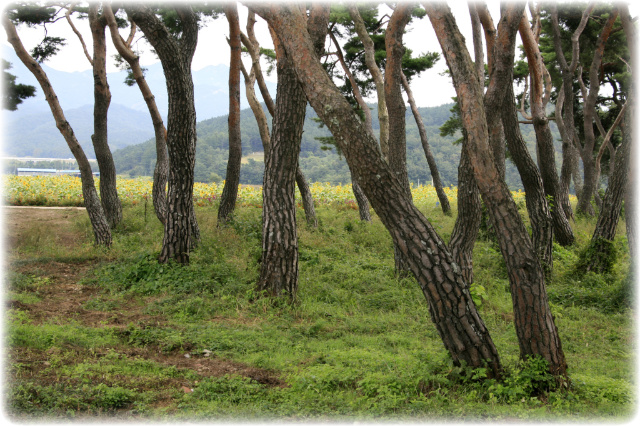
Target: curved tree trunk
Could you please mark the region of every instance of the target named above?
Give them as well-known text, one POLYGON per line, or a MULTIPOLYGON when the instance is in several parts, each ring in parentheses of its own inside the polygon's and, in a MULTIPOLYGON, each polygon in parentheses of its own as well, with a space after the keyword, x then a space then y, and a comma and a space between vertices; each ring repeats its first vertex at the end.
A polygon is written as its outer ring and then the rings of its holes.
POLYGON ((357 178, 351 170, 350 172, 352 184, 352 190, 356 199, 359 211, 359 216, 361 221, 371 222, 370 206, 367 198, 365 194, 357 180, 357 178))
POLYGON ((229 43, 231 50, 229 77, 229 114, 228 118, 229 152, 226 177, 218 212, 218 226, 231 220, 236 203, 240 176, 242 153, 240 129, 240 80, 241 46, 240 32, 237 9, 237 5, 229 3, 225 7, 225 14, 229 23, 230 32, 229 43))
POLYGON ((54 90, 46 74, 42 68, 25 49, 12 22, 8 19, 5 12, 2 16, 3 25, 6 32, 8 41, 13 47, 17 55, 38 81, 44 93, 58 128, 68 145, 78 164, 81 174, 82 190, 84 202, 93 230, 96 244, 109 247, 111 243, 111 232, 96 190, 90 164, 75 136, 73 130, 65 117, 54 90))
POLYGON ((197 42, 197 21, 194 13, 189 6, 176 6, 176 11, 182 25, 181 37, 177 39, 172 36, 164 25, 147 6, 138 4, 127 4, 126 9, 130 17, 142 30, 161 60, 166 80, 169 102, 167 140, 170 167, 168 182, 166 221, 162 249, 158 261, 165 263, 172 259, 184 264, 189 263, 189 254, 193 245, 192 238, 197 238, 197 227, 193 210, 193 174, 195 162, 196 130, 196 115, 194 101, 193 83, 191 73, 191 63, 197 42))
POLYGON ((116 189, 116 169, 108 143, 107 130, 107 116, 111 98, 106 71, 106 19, 102 16, 98 16, 99 3, 91 3, 89 7, 89 20, 93 41, 93 60, 94 92, 94 132, 91 137, 100 172, 100 197, 104 212, 110 227, 113 228, 122 221, 122 206, 116 189))
POLYGON ((312 106, 333 134, 354 173, 381 220, 390 233, 393 240, 406 256, 410 268, 420 285, 429 304, 431 317, 445 346, 457 366, 463 363, 471 367, 486 367, 490 376, 500 376, 501 368, 498 353, 472 301, 467 282, 463 280, 460 269, 430 223, 409 200, 388 165, 380 155, 378 144, 323 69, 309 37, 305 33, 305 19, 300 11, 288 6, 272 4, 268 6, 254 4, 253 8, 266 19, 279 36, 287 51, 296 54, 291 56, 299 79, 312 106))
MULTIPOLYGON (((131 69, 132 74, 147 106, 153 123, 156 145, 156 164, 154 170, 154 176, 152 188, 152 195, 154 210, 157 218, 164 226, 166 222, 166 187, 169 171, 168 154, 166 142, 166 129, 164 125, 162 117, 157 107, 153 93, 147 83, 143 72, 139 62, 139 58, 130 48, 120 35, 118 31, 117 23, 110 7, 104 8, 104 15, 110 30, 112 41, 118 52, 128 63, 131 69)), ((135 22, 130 24, 135 28, 135 22)))
POLYGON ((404 73, 401 74, 403 88, 407 96, 413 115, 417 125, 422 145, 432 178, 434 186, 444 214, 451 217, 451 209, 447 195, 444 191, 437 166, 429 145, 426 130, 422 118, 419 113, 412 91, 404 73))
POLYGON ((562 190, 556 168, 555 161, 555 149, 553 145, 553 138, 549 125, 549 121, 546 116, 543 99, 543 70, 544 66, 537 42, 526 18, 523 16, 519 27, 519 31, 523 41, 528 61, 531 79, 531 107, 533 119, 533 124, 536 135, 539 168, 546 195, 551 197, 552 201, 551 212, 553 223, 554 233, 558 243, 564 246, 571 245, 576 241, 568 219, 573 215, 569 201, 568 193, 562 190))
POLYGON ((313 197, 307 181, 299 166, 296 172, 296 183, 300 193, 306 220, 307 224, 313 228, 317 228, 318 224, 316 215, 315 210, 313 197))
MULTIPOLYGON (((545 286, 544 273, 535 250, 505 182, 500 179, 487 142, 488 133, 484 110, 482 89, 463 38, 448 7, 443 4, 424 3, 426 10, 441 45, 454 81, 464 125, 467 130, 469 151, 477 183, 490 215, 508 271, 514 309, 515 325, 521 356, 539 355, 549 362, 550 373, 563 378, 567 373, 567 367, 559 336, 549 307, 545 286)), ((522 15, 523 4, 513 4, 507 8, 519 20, 522 15)), ((515 30, 504 34, 509 37, 509 43, 515 43, 515 30)), ((502 36, 499 29, 498 40, 502 36)))

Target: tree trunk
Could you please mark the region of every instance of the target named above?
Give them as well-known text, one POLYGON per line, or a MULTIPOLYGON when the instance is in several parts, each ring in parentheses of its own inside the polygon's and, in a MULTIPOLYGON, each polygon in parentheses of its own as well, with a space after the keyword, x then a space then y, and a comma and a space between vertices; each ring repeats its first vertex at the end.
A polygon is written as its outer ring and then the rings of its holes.
MULTIPOLYGON (((560 377, 566 376, 567 367, 559 336, 548 303, 545 286, 544 273, 528 234, 505 182, 499 178, 488 142, 488 134, 483 103, 482 88, 478 81, 471 58, 449 8, 443 4, 424 4, 440 43, 453 78, 460 106, 462 120, 468 135, 468 149, 476 180, 490 215, 508 271, 514 310, 515 326, 520 348, 521 357, 539 355, 549 362, 550 373, 560 377)), ((515 16, 522 13, 522 4, 513 4, 515 16)), ((515 31, 508 34, 511 43, 515 43, 515 31)), ((498 40, 502 36, 499 29, 498 40)))
POLYGON ((517 108, 513 91, 513 85, 508 85, 505 91, 502 114, 507 144, 511 157, 519 172, 525 191, 525 199, 532 230, 532 241, 541 264, 547 275, 552 271, 553 265, 553 224, 551 215, 544 190, 540 171, 531 157, 521 134, 517 116, 517 108))
POLYGON ((520 25, 519 30, 524 46, 528 61, 531 79, 531 108, 534 128, 536 135, 539 168, 546 195, 550 197, 552 201, 551 212, 555 237, 560 245, 567 246, 572 245, 575 240, 568 218, 572 216, 572 211, 567 193, 562 190, 556 168, 555 161, 555 149, 553 145, 553 139, 544 107, 543 96, 543 70, 544 66, 536 40, 526 18, 523 16, 520 25))
POLYGON ((318 224, 316 215, 315 210, 313 197, 306 178, 298 166, 295 179, 300 193, 306 220, 307 224, 313 228, 317 228, 318 224))
MULTIPOLYGON (((164 226, 166 222, 166 186, 169 172, 168 155, 166 141, 166 129, 156 104, 155 98, 148 85, 141 67, 139 63, 139 57, 132 51, 119 34, 116 20, 110 7, 104 7, 104 15, 110 30, 112 41, 118 52, 128 63, 131 69, 133 76, 147 106, 153 123, 156 145, 156 164, 154 170, 154 176, 152 190, 152 195, 154 210, 157 218, 164 226)), ((130 24, 135 28, 135 22, 130 24)))
POLYGON ((434 158, 429 145, 426 130, 422 118, 419 113, 412 91, 404 73, 401 74, 403 87, 407 96, 413 115, 417 125, 422 145, 427 161, 433 181, 433 185, 435 189, 441 205, 443 213, 448 216, 451 216, 451 210, 448 198, 443 188, 439 172, 434 158))
POLYGON ((229 3, 225 7, 225 14, 229 23, 230 32, 229 43, 231 50, 229 77, 229 111, 228 122, 229 144, 229 153, 225 183, 221 197, 220 206, 218 212, 218 226, 231 220, 236 203, 239 183, 242 154, 240 127, 240 77, 241 47, 240 32, 237 9, 237 5, 229 3))
POLYGON ((471 367, 486 367, 490 376, 498 376, 502 370, 497 351, 472 301, 467 282, 463 280, 460 270, 443 242, 429 222, 409 200, 386 162, 381 157, 377 141, 369 134, 364 125, 323 69, 305 30, 304 18, 300 11, 285 5, 274 5, 264 6, 256 4, 252 7, 266 19, 276 32, 293 60, 298 77, 312 106, 333 134, 354 173, 381 220, 407 258, 410 268, 420 285, 428 301, 432 319, 454 363, 459 366, 462 362, 471 367))
MULTIPOLYGON (((458 195, 457 199, 458 213, 449 244, 449 248, 455 261, 459 266, 464 280, 471 285, 474 281, 473 268, 473 249, 477 239, 482 219, 482 208, 480 194, 475 179, 469 155, 466 150, 467 143, 463 143, 458 171, 458 195)), ((466 131, 463 130, 463 137, 466 138, 466 131)))
POLYGON ((78 164, 81 174, 82 190, 84 202, 93 229, 96 245, 111 246, 111 232, 97 193, 90 164, 75 136, 73 130, 65 117, 54 90, 46 74, 40 65, 29 54, 24 47, 13 24, 7 17, 5 12, 1 15, 8 41, 13 47, 17 55, 38 81, 49 105, 58 128, 68 145, 78 164))
POLYGON ((371 218, 369 202, 365 194, 357 180, 357 178, 353 172, 354 171, 350 171, 352 186, 352 191, 354 194, 359 211, 359 216, 361 221, 371 222, 372 218, 371 218))
POLYGON ((98 14, 99 3, 90 3, 89 12, 89 19, 93 41, 93 60, 94 92, 94 132, 91 137, 100 172, 100 197, 104 212, 110 227, 115 228, 122 220, 122 206, 116 189, 116 170, 108 143, 107 130, 107 116, 111 98, 106 71, 106 19, 98 14))
POLYGON ((166 221, 162 248, 159 259, 162 264, 172 259, 184 264, 189 263, 189 254, 193 244, 191 239, 198 236, 193 209, 193 174, 195 162, 196 130, 196 116, 194 102, 193 83, 191 73, 191 63, 197 42, 197 21, 194 13, 189 6, 176 6, 176 11, 182 25, 181 37, 177 39, 172 36, 164 25, 149 8, 143 5, 127 4, 126 9, 128 14, 142 30, 161 60, 166 80, 169 103, 167 141, 170 168, 168 182, 166 221))

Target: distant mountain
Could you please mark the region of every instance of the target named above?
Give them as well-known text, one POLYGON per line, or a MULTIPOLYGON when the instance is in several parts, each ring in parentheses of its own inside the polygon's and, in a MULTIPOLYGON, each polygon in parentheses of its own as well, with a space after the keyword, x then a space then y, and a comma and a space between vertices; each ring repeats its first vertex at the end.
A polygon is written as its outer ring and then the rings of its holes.
MULTIPOLYGON (((18 83, 34 85, 37 89, 36 97, 25 100, 15 112, 3 111, 2 116, 4 124, 4 155, 58 156, 69 157, 71 152, 57 145, 67 146, 54 124, 48 105, 35 78, 21 62, 10 48, 2 46, 2 58, 12 63, 11 73, 17 76, 18 83), (29 130, 29 136, 24 135, 25 128, 29 130)), ((145 141, 153 135, 153 130, 144 100, 137 86, 130 87, 123 83, 127 72, 108 73, 108 79, 112 95, 109 121, 110 145, 115 149, 145 141)), ((43 63, 43 68, 47 74, 58 97, 65 114, 72 125, 81 142, 90 138, 93 119, 92 115, 93 95, 93 75, 91 70, 80 72, 65 72, 52 69, 43 63)), ((202 120, 223 115, 228 113, 228 67, 224 65, 206 67, 193 73, 197 119, 202 120)), ((166 120, 168 101, 162 65, 158 63, 147 67, 146 79, 153 92, 160 111, 166 120)), ((248 107, 242 84, 241 89, 241 108, 248 107)), ((275 97, 275 84, 268 82, 269 89, 275 97)))

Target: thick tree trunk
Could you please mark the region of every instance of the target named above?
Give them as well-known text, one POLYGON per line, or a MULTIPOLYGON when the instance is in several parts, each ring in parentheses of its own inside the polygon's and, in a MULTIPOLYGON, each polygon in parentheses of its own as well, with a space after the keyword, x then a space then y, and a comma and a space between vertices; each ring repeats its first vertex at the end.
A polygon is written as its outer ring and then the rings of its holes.
POLYGON ((472 301, 467 282, 463 280, 460 269, 443 242, 429 222, 409 200, 388 165, 381 157, 377 142, 369 133, 360 119, 327 75, 313 49, 311 41, 306 35, 304 18, 300 11, 283 5, 253 5, 255 9, 270 23, 291 55, 299 79, 310 103, 333 134, 354 173, 381 220, 389 231, 394 241, 402 250, 429 303, 431 316, 445 346, 456 365, 465 364, 472 367, 487 367, 489 375, 496 376, 500 374, 501 368, 497 351, 472 301))
MULTIPOLYGON (((508 271, 514 308, 515 326, 520 348, 521 357, 539 355, 548 361, 551 374, 566 377, 567 367, 559 336, 548 303, 545 286, 544 273, 528 234, 505 182, 500 179, 487 142, 488 134, 483 103, 483 94, 463 38, 448 7, 443 4, 424 4, 443 51, 453 78, 460 106, 461 116, 468 135, 468 149, 477 183, 490 215, 508 271)), ((514 4, 512 11, 517 16, 518 8, 521 17, 523 6, 514 4)), ((515 33, 503 34, 510 37, 511 43, 515 42, 515 33)), ((499 30, 498 39, 503 36, 499 30)))
POLYGON ((142 30, 160 58, 165 75, 169 100, 167 142, 170 166, 168 184, 166 221, 162 249, 158 261, 165 263, 172 259, 184 264, 189 263, 189 254, 193 245, 192 238, 197 238, 199 234, 193 208, 193 173, 195 162, 196 130, 196 116, 194 102, 193 83, 191 73, 191 62, 197 41, 197 21, 194 13, 189 6, 177 6, 176 11, 182 25, 182 33, 179 39, 174 38, 163 24, 150 9, 143 5, 130 4, 125 7, 129 15, 142 30))
POLYGON ((96 244, 109 247, 111 243, 111 232, 96 190, 90 164, 75 136, 73 130, 65 117, 54 90, 46 74, 40 65, 29 54, 24 47, 13 24, 7 17, 5 12, 2 16, 3 25, 6 32, 8 41, 13 47, 17 55, 38 81, 46 98, 58 128, 68 145, 78 164, 81 174, 82 190, 84 202, 93 230, 96 244))
MULTIPOLYGON (((474 281, 473 266, 473 249, 477 239, 482 219, 482 206, 479 191, 475 179, 469 155, 466 151, 467 144, 463 143, 459 167, 458 168, 458 195, 457 199, 458 213, 449 244, 449 248, 455 261, 459 266, 464 280, 471 285, 474 281)), ((466 138, 466 133, 463 129, 463 136, 466 138)))
POLYGON ((229 77, 229 111, 228 122, 229 144, 229 153, 225 183, 221 197, 220 206, 218 212, 218 227, 232 219, 233 212, 236 204, 240 174, 242 154, 240 127, 240 79, 241 45, 240 32, 237 9, 237 5, 229 3, 225 7, 225 14, 229 23, 230 32, 229 43, 231 50, 229 77))
POLYGON ((527 19, 523 16, 520 25, 519 30, 524 46, 528 61, 531 79, 531 107, 533 119, 533 124, 536 136, 539 168, 546 195, 550 197, 552 201, 551 212, 555 237, 560 245, 567 246, 571 245, 576 241, 568 219, 573 215, 569 201, 568 193, 562 190, 556 168, 555 161, 555 149, 553 145, 553 139, 544 107, 543 96, 543 72, 544 64, 536 41, 527 19))
POLYGON ((100 197, 104 212, 110 227, 113 228, 122 221, 122 206, 116 189, 116 170, 108 143, 107 130, 107 116, 111 98, 106 71, 106 19, 98 14, 99 3, 91 3, 89 9, 89 19, 93 42, 94 107, 94 132, 91 137, 100 172, 100 197))
MULTIPOLYGON (((154 176, 152 188, 152 195, 154 210, 157 218, 164 226, 166 222, 166 187, 169 171, 168 154, 166 142, 166 129, 156 104, 155 98, 148 85, 141 67, 139 63, 139 57, 132 51, 119 34, 116 20, 110 7, 104 8, 104 15, 110 30, 112 41, 118 52, 128 63, 131 69, 133 76, 147 106, 153 123, 156 145, 156 164, 154 170, 154 176)), ((135 27, 135 22, 130 24, 135 27)))
POLYGON ((401 74, 403 87, 407 95, 410 106, 419 131, 421 142, 430 171, 435 189, 442 208, 443 213, 448 216, 451 216, 451 210, 449 201, 447 196, 443 189, 441 178, 434 158, 429 145, 426 130, 422 118, 419 113, 412 91, 404 73, 401 74))

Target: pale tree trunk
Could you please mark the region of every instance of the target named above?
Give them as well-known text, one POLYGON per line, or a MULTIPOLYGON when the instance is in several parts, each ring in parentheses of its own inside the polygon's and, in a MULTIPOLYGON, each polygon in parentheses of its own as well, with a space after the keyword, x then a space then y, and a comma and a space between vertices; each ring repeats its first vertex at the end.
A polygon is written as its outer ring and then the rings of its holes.
POLYGON ((227 3, 224 9, 230 28, 229 44, 231 49, 231 54, 229 74, 229 111, 228 120, 229 152, 225 182, 218 212, 218 226, 222 225, 231 220, 236 203, 239 183, 242 154, 240 127, 240 80, 241 46, 240 30, 238 18, 237 7, 236 3, 227 3))
POLYGON ((347 4, 348 10, 354 23, 355 29, 364 47, 365 53, 365 63, 373 79, 376 88, 378 105, 378 115, 380 130, 379 140, 382 153, 384 158, 388 160, 389 152, 389 140, 390 128, 389 130, 390 120, 387 108, 385 94, 385 85, 383 76, 375 60, 375 55, 374 44, 369 35, 365 26, 364 22, 357 9, 353 4, 347 4))
POLYGON ((544 66, 537 42, 526 18, 524 15, 518 28, 523 42, 528 61, 531 80, 531 107, 533 124, 536 135, 538 158, 538 162, 546 195, 551 197, 552 203, 551 212, 555 237, 559 244, 565 246, 571 245, 576 241, 568 219, 572 216, 572 210, 569 202, 568 193, 562 191, 555 164, 555 149, 553 145, 553 139, 546 114, 543 99, 543 70, 544 66))
MULTIPOLYGON (((448 7, 443 4, 424 4, 443 51, 453 78, 460 106, 462 120, 468 135, 468 149, 477 183, 489 212, 507 268, 514 308, 515 326, 522 357, 539 355, 548 361, 550 372, 559 377, 567 376, 567 367, 558 332, 553 319, 546 294, 544 272, 508 187, 500 178, 488 142, 488 133, 484 109, 482 89, 463 38, 448 7)), ((507 7, 518 20, 522 15, 523 4, 515 4, 507 7)), ((515 43, 515 29, 509 35, 515 43)))
POLYGON ((404 73, 401 76, 404 90, 407 95, 412 112, 417 125, 422 145, 432 178, 434 187, 441 205, 442 210, 445 215, 451 216, 451 207, 447 196, 443 189, 443 186, 437 166, 429 145, 426 130, 422 118, 419 113, 412 91, 404 73))
POLYGON ((70 125, 65 117, 54 90, 46 74, 42 68, 25 49, 12 22, 7 18, 6 11, 1 15, 8 41, 14 49, 17 55, 38 81, 48 103, 56 123, 57 127, 67 143, 78 164, 80 170, 84 203, 93 229, 96 244, 109 247, 112 242, 110 228, 96 190, 90 164, 83 150, 78 142, 70 125))
MULTIPOLYGON (((270 146, 265 161, 265 168, 263 188, 263 236, 261 266, 257 289, 273 296, 287 296, 291 299, 295 299, 298 285, 298 248, 295 205, 296 174, 307 103, 305 94, 302 87, 298 81, 292 60, 281 44, 276 33, 273 40, 276 52, 278 80, 273 129, 270 146)), ((324 40, 329 16, 329 6, 317 6, 312 8, 309 30, 316 42, 316 49, 322 49, 323 44, 316 40, 324 40)))
POLYGON ((324 70, 307 34, 304 17, 299 10, 283 5, 256 5, 252 7, 270 23, 291 56, 299 79, 310 103, 323 121, 330 129, 377 214, 405 255, 411 270, 420 285, 429 304, 430 313, 441 338, 455 365, 464 364, 471 367, 485 367, 490 376, 499 376, 502 370, 496 348, 472 301, 467 282, 462 277, 460 269, 431 224, 409 200, 388 165, 380 155, 378 144, 324 70))
POLYGON ((142 30, 161 60, 166 80, 169 102, 167 140, 170 167, 168 183, 166 222, 162 249, 158 261, 165 263, 172 259, 184 264, 189 263, 189 253, 199 235, 193 207, 193 174, 195 162, 196 130, 196 119, 191 64, 197 41, 198 26, 195 14, 189 6, 176 6, 176 11, 182 25, 182 32, 180 38, 176 39, 150 9, 143 5, 128 4, 125 9, 132 19, 142 30))
MULTIPOLYGON (((110 7, 104 7, 104 15, 110 30, 112 41, 118 52, 127 62, 131 69, 133 76, 147 106, 153 123, 156 146, 156 164, 154 170, 154 176, 152 188, 152 195, 154 210, 157 218, 164 226, 166 222, 166 187, 169 170, 168 154, 166 142, 166 129, 164 125, 162 117, 157 107, 153 93, 147 83, 143 72, 139 62, 139 58, 122 38, 119 33, 117 23, 110 7)), ((135 34, 135 23, 131 22, 132 28, 132 34, 135 34)))
MULTIPOLYGON (((252 64, 251 73, 248 74, 244 71, 248 102, 255 102, 255 106, 251 107, 259 126, 265 154, 266 158, 270 139, 268 128, 266 121, 266 117, 255 95, 254 84, 257 79, 260 92, 270 114, 273 117, 275 113, 275 105, 266 86, 259 61, 260 57, 260 47, 254 32, 255 18, 255 13, 250 9, 247 20, 247 35, 241 34, 241 39, 252 59, 252 64), (249 99, 249 91, 251 91, 254 100, 249 99), (247 77, 252 82, 247 84, 247 77)), ((306 219, 308 225, 314 228, 318 226, 313 197, 309 187, 308 181, 299 167, 296 173, 296 181, 301 197, 306 219)))
POLYGON ((115 228, 122 220, 122 206, 116 189, 116 171, 111 152, 108 144, 107 121, 108 110, 111 99, 106 70, 106 19, 102 16, 98 16, 99 3, 90 3, 89 10, 89 20, 93 41, 93 59, 92 63, 94 80, 94 132, 91 137, 100 172, 100 197, 104 212, 110 227, 115 228))

